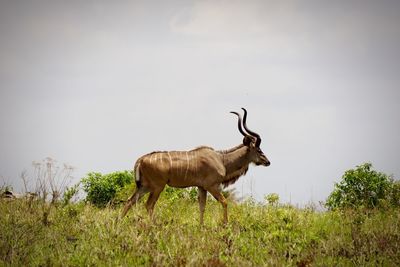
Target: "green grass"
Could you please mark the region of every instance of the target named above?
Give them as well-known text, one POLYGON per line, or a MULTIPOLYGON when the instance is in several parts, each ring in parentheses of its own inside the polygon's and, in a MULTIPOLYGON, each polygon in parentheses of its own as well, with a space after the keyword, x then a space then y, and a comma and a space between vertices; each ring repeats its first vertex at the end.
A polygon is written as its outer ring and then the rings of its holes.
POLYGON ((273 207, 249 203, 229 204, 229 224, 225 227, 221 225, 221 208, 219 204, 211 200, 207 202, 204 226, 199 226, 199 213, 197 203, 186 199, 167 200, 164 196, 156 205, 154 222, 149 219, 142 204, 132 208, 126 217, 117 223, 115 219, 122 207, 101 209, 82 203, 50 207, 46 204, 21 200, 8 201, 0 200, 0 266, 162 266, 377 266, 400 266, 400 211, 396 209, 366 211, 318 212, 311 209, 299 209, 288 206, 273 207))

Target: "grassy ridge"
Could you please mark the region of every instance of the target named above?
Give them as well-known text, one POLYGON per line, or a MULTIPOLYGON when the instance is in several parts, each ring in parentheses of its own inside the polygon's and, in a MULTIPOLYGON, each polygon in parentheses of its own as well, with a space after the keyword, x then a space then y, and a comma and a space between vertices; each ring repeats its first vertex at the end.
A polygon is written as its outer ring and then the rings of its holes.
POLYGON ((214 201, 208 201, 205 216, 205 225, 200 227, 198 221, 199 213, 197 203, 192 201, 178 199, 172 200, 161 198, 156 207, 155 222, 150 221, 142 205, 132 208, 127 217, 117 223, 115 219, 121 209, 106 208, 100 209, 81 203, 50 207, 46 204, 21 200, 10 201, 0 200, 0 266, 82 266, 86 265, 103 266, 262 266, 310 266, 353 265, 373 266, 377 265, 392 266, 400 266, 400 213, 399 209, 365 211, 317 212, 310 209, 297 209, 289 206, 273 207, 250 203, 229 204, 229 224, 225 227, 221 226, 221 206, 214 201))

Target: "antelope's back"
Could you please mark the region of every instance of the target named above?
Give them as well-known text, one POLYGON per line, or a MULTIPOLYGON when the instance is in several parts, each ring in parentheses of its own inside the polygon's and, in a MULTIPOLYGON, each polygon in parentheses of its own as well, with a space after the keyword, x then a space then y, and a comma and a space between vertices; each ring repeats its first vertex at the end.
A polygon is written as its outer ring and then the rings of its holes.
POLYGON ((141 175, 147 177, 152 180, 160 180, 172 186, 179 187, 184 187, 201 185, 202 178, 204 178, 211 173, 216 172, 216 166, 221 165, 219 155, 215 150, 209 147, 200 147, 189 151, 159 151, 148 154, 141 158, 140 163, 140 167, 141 175))

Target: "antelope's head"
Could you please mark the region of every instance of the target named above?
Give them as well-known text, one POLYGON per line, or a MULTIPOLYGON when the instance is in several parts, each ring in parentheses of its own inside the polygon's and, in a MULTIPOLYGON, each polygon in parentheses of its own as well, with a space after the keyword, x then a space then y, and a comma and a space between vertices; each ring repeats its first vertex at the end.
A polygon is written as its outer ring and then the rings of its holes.
POLYGON ((243 141, 243 145, 245 145, 248 149, 248 153, 250 161, 257 165, 269 166, 270 162, 263 152, 260 147, 261 142, 261 138, 260 135, 252 131, 248 128, 246 124, 247 114, 247 110, 244 108, 242 108, 244 112, 243 122, 241 115, 238 113, 234 111, 230 112, 238 116, 238 128, 240 133, 244 136, 243 141))

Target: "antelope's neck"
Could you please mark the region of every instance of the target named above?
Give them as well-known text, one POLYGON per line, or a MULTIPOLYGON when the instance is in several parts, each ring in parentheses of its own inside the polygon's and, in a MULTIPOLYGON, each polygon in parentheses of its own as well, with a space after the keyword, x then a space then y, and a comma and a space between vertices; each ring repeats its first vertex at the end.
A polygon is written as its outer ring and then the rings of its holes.
POLYGON ((224 166, 225 166, 226 170, 227 176, 229 176, 229 174, 234 173, 238 171, 247 169, 250 162, 247 155, 247 147, 243 145, 239 145, 239 146, 233 148, 229 150, 221 152, 224 166))

